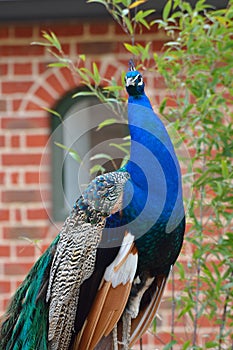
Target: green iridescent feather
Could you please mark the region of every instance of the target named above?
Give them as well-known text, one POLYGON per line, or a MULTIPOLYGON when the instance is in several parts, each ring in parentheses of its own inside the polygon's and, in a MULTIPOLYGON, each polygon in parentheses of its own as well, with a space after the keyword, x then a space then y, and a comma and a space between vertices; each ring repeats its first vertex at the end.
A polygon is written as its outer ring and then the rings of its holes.
POLYGON ((43 291, 43 284, 46 279, 45 277, 49 272, 53 257, 53 252, 59 238, 58 235, 53 242, 32 268, 28 275, 21 286, 18 289, 12 300, 4 317, 3 323, 0 330, 0 350, 47 350, 47 339, 48 305, 45 300, 45 294, 43 291))

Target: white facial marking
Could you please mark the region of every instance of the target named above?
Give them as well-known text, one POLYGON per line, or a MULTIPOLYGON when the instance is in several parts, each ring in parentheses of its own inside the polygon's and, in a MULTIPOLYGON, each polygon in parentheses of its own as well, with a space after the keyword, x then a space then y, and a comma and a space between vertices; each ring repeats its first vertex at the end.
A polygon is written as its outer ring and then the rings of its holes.
POLYGON ((143 85, 143 80, 141 75, 139 73, 137 76, 133 78, 133 77, 128 78, 126 77, 125 79, 126 83, 126 87, 131 86, 129 85, 134 86, 136 85, 136 84, 136 82, 140 76, 140 80, 138 84, 137 85, 140 86, 143 85))

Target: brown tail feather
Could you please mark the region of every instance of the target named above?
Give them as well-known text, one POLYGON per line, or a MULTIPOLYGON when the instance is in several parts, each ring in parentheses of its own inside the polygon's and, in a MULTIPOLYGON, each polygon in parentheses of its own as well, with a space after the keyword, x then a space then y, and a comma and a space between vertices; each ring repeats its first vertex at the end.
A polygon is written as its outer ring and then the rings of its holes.
MULTIPOLYGON (((108 281, 103 280, 97 294, 91 310, 89 314, 81 332, 77 335, 74 343, 73 350, 93 350, 97 345, 101 339, 107 337, 118 322, 124 311, 126 304, 128 300, 132 284, 131 279, 126 284, 121 283, 115 287, 113 287, 111 281, 107 282, 108 281)), ((130 249, 128 251, 127 256, 138 254, 133 243, 130 249)), ((124 258, 124 263, 126 260, 124 258)), ((116 269, 117 274, 118 269, 116 269)))
POLYGON ((152 322, 155 317, 160 304, 163 293, 166 285, 167 277, 168 276, 159 276, 157 279, 157 288, 156 292, 150 302, 150 304, 143 308, 135 319, 132 319, 131 329, 131 333, 130 346, 132 346, 146 331, 150 326, 152 322))

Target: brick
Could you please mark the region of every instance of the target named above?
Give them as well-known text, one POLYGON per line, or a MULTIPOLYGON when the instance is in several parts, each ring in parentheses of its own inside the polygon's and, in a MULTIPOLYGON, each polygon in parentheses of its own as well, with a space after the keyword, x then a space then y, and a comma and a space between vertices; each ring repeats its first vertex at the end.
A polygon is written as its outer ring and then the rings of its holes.
POLYGON ((83 25, 81 24, 71 24, 67 23, 66 25, 52 25, 52 29, 49 27, 45 28, 43 24, 43 28, 42 26, 41 30, 51 30, 55 33, 58 38, 65 37, 74 36, 78 36, 83 34, 83 25))
POLYGON ((8 81, 6 82, 2 82, 2 93, 6 94, 17 93, 26 93, 32 85, 34 83, 26 81, 18 82, 12 81, 8 81))
POLYGON ((16 99, 12 100, 12 105, 13 111, 15 111, 19 109, 22 103, 22 99, 16 99))
POLYGON ((50 183, 50 178, 49 173, 43 172, 26 172, 25 175, 25 180, 24 178, 25 183, 30 184, 46 183, 50 183))
POLYGON ((8 74, 8 64, 1 63, 0 66, 0 76, 3 76, 8 74))
POLYGON ((25 109, 27 110, 34 111, 36 110, 41 111, 42 109, 42 107, 34 102, 32 101, 28 101, 28 103, 26 105, 25 109))
POLYGON ((32 73, 32 64, 29 62, 25 63, 16 63, 15 62, 13 71, 15 75, 31 75, 32 73))
POLYGON ((32 190, 6 190, 2 192, 2 202, 5 203, 10 203, 17 202, 21 203, 32 202, 37 202, 41 201, 41 198, 40 191, 32 190))
POLYGON ((7 293, 9 293, 11 290, 11 283, 8 281, 0 280, 0 294, 7 293))
POLYGON ((157 344, 168 344, 171 340, 171 334, 169 333, 163 332, 159 332, 159 339, 154 338, 156 339, 154 339, 156 345, 157 344))
POLYGON ((7 27, 0 27, 0 38, 3 39, 7 38, 9 35, 9 28, 7 27))
POLYGON ((4 147, 5 145, 5 136, 4 135, 0 135, 0 147, 4 147))
POLYGON ((33 34, 33 27, 31 26, 16 26, 14 29, 14 36, 17 38, 31 38, 33 34))
POLYGON ((14 147, 19 147, 20 145, 20 139, 19 135, 13 135, 11 138, 11 146, 14 147))
POLYGON ((26 172, 25 175, 25 182, 28 184, 38 184, 39 182, 40 176, 39 172, 26 172))
POLYGON ((62 68, 60 71, 65 79, 68 83, 70 88, 76 87, 77 85, 74 79, 73 75, 68 68, 62 68))
POLYGON ((10 44, 12 45, 1 45, 0 48, 0 56, 14 56, 12 57, 19 56, 27 56, 25 57, 31 56, 35 56, 44 55, 45 50, 44 47, 40 46, 36 46, 34 45, 30 46, 29 44, 27 45, 14 45, 10 44))
POLYGON ((157 51, 161 51, 163 49, 165 42, 163 41, 156 40, 158 41, 154 41, 152 44, 152 50, 153 52, 157 51))
POLYGON ((70 44, 62 44, 62 48, 63 52, 65 55, 70 56, 71 50, 70 44))
POLYGON ((58 92, 60 95, 64 94, 65 90, 64 86, 62 84, 54 74, 53 74, 49 76, 46 81, 52 86, 54 90, 58 92))
POLYGON ((10 179, 12 184, 18 184, 19 182, 19 177, 20 177, 18 172, 14 172, 10 174, 10 179))
POLYGON ((109 31, 109 24, 107 23, 103 23, 105 24, 101 23, 102 24, 98 23, 94 23, 89 25, 89 33, 95 35, 103 35, 108 33, 109 31))
POLYGON ((47 72, 48 67, 46 66, 50 63, 49 62, 45 63, 45 62, 40 63, 42 62, 38 63, 38 73, 41 74, 43 74, 46 70, 47 72))
POLYGON ((35 92, 35 96, 39 97, 40 99, 49 103, 49 105, 52 105, 54 103, 54 99, 50 94, 44 87, 40 86, 35 92))
POLYGON ((48 128, 49 126, 49 118, 47 117, 35 117, 33 118, 2 118, 1 121, 1 127, 4 129, 27 129, 44 128, 48 128))
POLYGON ((43 254, 47 249, 48 249, 49 245, 50 244, 44 244, 40 247, 43 254))
POLYGON ((2 164, 6 166, 25 165, 39 165, 41 160, 41 154, 6 154, 2 155, 2 164))
POLYGON ((41 226, 37 227, 33 226, 29 226, 17 225, 19 226, 14 225, 13 227, 4 227, 3 230, 3 238, 8 239, 19 239, 19 237, 26 237, 30 239, 42 239, 46 236, 48 229, 47 227, 41 226))
POLYGON ((81 52, 87 55, 103 55, 112 52, 116 52, 120 51, 117 48, 118 46, 116 42, 109 42, 95 41, 97 42, 93 42, 83 43, 77 44, 76 49, 77 53, 79 53, 81 52))
POLYGON ((8 209, 1 209, 0 212, 0 221, 5 221, 9 220, 9 214, 10 214, 8 209))
POLYGON ((116 24, 114 29, 114 33, 120 36, 126 35, 126 34, 122 28, 119 24, 116 24))
POLYGON ((10 297, 8 298, 3 298, 3 305, 4 311, 8 306, 10 301, 10 297))
POLYGON ((31 244, 32 245, 26 244, 28 245, 24 245, 16 246, 16 255, 19 257, 34 257, 35 255, 35 246, 31 244))
POLYGON ((169 107, 173 107, 177 108, 177 99, 175 97, 171 96, 167 96, 167 101, 166 106, 169 107))
MULTIPOLYGON (((113 50, 114 53, 119 55, 120 56, 121 54, 125 55, 126 53, 129 54, 126 49, 121 42, 116 42, 114 48, 113 47, 114 52, 113 50)), ((125 67, 125 69, 128 65, 128 64, 125 67)))
POLYGON ((31 263, 23 263, 19 262, 15 263, 5 263, 4 266, 4 271, 5 275, 12 275, 10 276, 19 275, 26 275, 30 270, 33 264, 33 260, 31 263))
POLYGON ((0 110, 1 112, 6 111, 7 111, 7 104, 6 100, 1 99, 0 102, 0 110))
POLYGON ((104 76, 106 79, 110 79, 115 76, 117 71, 117 67, 116 67, 112 65, 108 65, 108 66, 104 75, 104 76))
POLYGON ((155 77, 154 80, 154 87, 157 89, 165 89, 167 88, 164 78, 160 77, 155 77))
POLYGON ((5 245, 2 245, 1 243, 0 250, 0 257, 9 257, 10 255, 10 247, 5 245))
POLYGON ((25 173, 25 183, 30 184, 34 183, 35 184, 41 183, 40 182, 40 173, 38 172, 29 172, 25 173))
POLYGON ((48 213, 45 209, 41 208, 42 209, 28 209, 27 212, 27 218, 30 220, 39 220, 48 219, 48 213))
POLYGON ((19 222, 23 221, 22 220, 21 210, 19 209, 15 209, 15 220, 19 222))
POLYGON ((4 172, 0 172, 0 184, 4 184, 5 179, 6 175, 6 173, 4 172))
MULTIPOLYGON (((23 278, 21 279, 16 280, 18 281, 14 281, 15 285, 16 289, 17 288, 22 284, 23 280, 23 278)), ((20 276, 17 276, 17 279, 19 277, 20 279, 20 276)), ((13 292, 14 292, 14 291, 13 290, 13 292)))
POLYGON ((30 135, 26 137, 26 143, 27 147, 44 147, 46 144, 48 140, 48 136, 46 135, 41 135, 37 134, 39 135, 30 135))

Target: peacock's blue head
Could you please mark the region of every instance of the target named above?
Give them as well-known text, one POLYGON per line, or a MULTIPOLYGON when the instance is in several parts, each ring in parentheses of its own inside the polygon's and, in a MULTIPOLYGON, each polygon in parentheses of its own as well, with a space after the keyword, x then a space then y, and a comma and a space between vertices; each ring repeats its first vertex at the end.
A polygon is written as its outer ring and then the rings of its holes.
POLYGON ((131 70, 126 74, 125 79, 125 83, 126 89, 130 97, 131 96, 136 96, 144 94, 144 84, 142 76, 137 70, 131 70))

